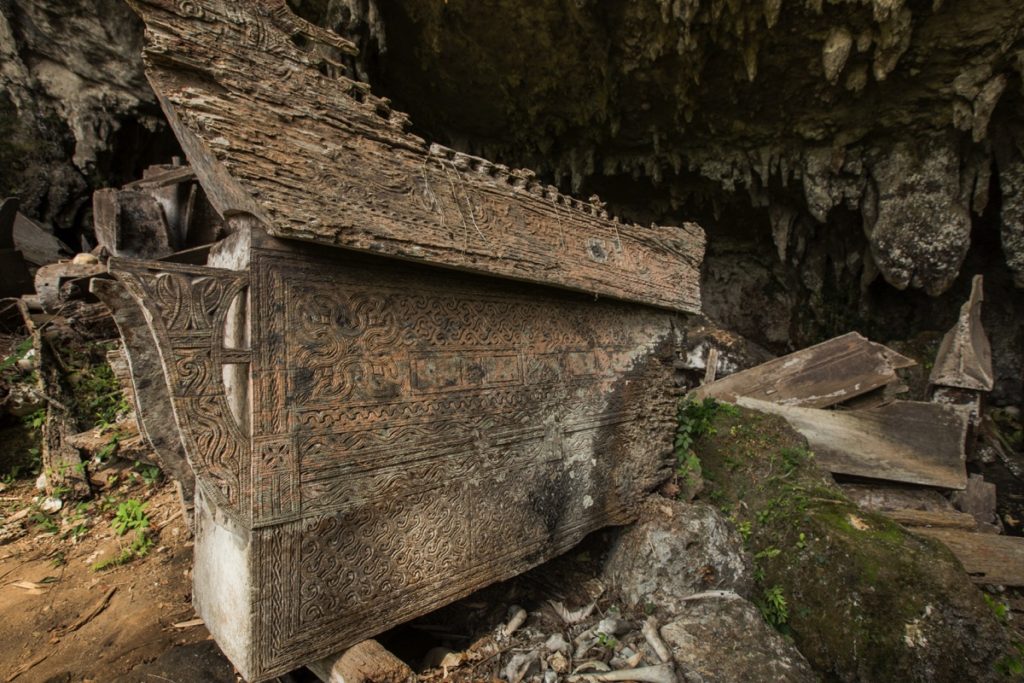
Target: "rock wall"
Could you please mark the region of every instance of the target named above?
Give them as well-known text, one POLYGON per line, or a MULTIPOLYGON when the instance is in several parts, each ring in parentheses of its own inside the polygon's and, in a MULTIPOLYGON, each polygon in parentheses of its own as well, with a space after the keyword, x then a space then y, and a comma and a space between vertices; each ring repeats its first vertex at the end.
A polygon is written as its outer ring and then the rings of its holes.
MULTIPOLYGON (((1022 163, 1021 69, 1024 62, 1024 2, 1017 0, 906 2, 902 0, 772 0, 744 3, 710 0, 587 1, 547 0, 527 5, 510 0, 377 0, 390 46, 373 81, 431 137, 502 161, 530 166, 575 192, 597 191, 616 211, 637 221, 695 218, 708 227, 707 310, 724 323, 778 349, 811 341, 854 325, 887 338, 948 326, 974 272, 989 273, 989 302, 1002 298, 1007 311, 988 316, 994 326, 1020 315, 1018 287, 1024 285, 1024 170, 1022 163)), ((1021 329, 992 330, 999 360, 1001 396, 1019 398, 1021 329)))
MULTIPOLYGON (((178 152, 142 71, 140 55, 142 39, 142 24, 121 0, 74 0, 58 3, 35 2, 31 0, 5 0, 0 3, 0 167, 0 195, 19 195, 23 212, 68 236, 90 228, 88 217, 92 188, 134 179, 146 164, 178 152)), ((69 242, 78 245, 77 237, 69 242)))

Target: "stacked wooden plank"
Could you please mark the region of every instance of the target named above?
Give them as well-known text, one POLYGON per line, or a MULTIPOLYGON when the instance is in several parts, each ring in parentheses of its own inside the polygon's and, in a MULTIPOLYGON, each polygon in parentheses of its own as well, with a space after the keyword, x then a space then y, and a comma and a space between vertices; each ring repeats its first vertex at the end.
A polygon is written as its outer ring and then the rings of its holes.
POLYGON ((966 447, 971 429, 978 424, 984 394, 993 387, 990 346, 981 322, 982 278, 977 276, 958 320, 942 342, 930 378, 929 401, 900 400, 897 395, 907 390, 897 372, 916 363, 892 350, 851 333, 702 385, 690 393, 697 399, 711 397, 783 417, 808 440, 819 464, 841 477, 873 482, 879 493, 868 505, 903 525, 942 541, 957 555, 972 578, 981 583, 1024 585, 1024 539, 1000 536, 996 508, 995 487, 975 475, 968 476, 966 447), (887 488, 895 484, 946 492, 926 507, 890 503, 887 488))

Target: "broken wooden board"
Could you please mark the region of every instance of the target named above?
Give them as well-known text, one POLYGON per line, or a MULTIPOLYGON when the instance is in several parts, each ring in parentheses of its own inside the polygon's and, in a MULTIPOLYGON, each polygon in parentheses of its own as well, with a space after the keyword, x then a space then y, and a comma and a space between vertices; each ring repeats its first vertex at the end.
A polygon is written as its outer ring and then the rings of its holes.
POLYGON ((1024 538, 971 532, 949 529, 927 528, 917 528, 912 531, 940 541, 946 545, 959 560, 967 572, 976 583, 989 585, 1024 586, 1024 538))
POLYGON ((964 489, 967 482, 965 463, 965 443, 970 412, 961 407, 927 402, 898 401, 879 408, 851 411, 838 411, 780 405, 741 396, 736 402, 741 406, 782 416, 807 439, 818 463, 833 473, 953 489, 964 489))
POLYGON ((79 263, 65 261, 40 267, 35 274, 35 290, 40 303, 46 312, 56 312, 68 297, 62 289, 68 282, 84 278, 83 284, 87 286, 89 278, 101 275, 106 271, 105 267, 97 262, 79 263))
MULTIPOLYGON (((238 234, 211 252, 211 261, 248 268, 240 271, 165 262, 110 259, 110 270, 131 302, 111 291, 103 298, 113 306, 138 309, 130 319, 144 320, 161 359, 166 395, 196 484, 195 607, 227 656, 249 680, 263 680, 324 657, 564 552, 597 528, 631 522, 646 494, 670 476, 676 405, 671 394, 680 320, 669 312, 336 250, 238 234)), ((128 343, 133 376, 141 370, 128 343)))
POLYGON ((886 511, 881 513, 903 526, 912 527, 925 527, 959 529, 974 532, 977 528, 977 523, 971 515, 965 513, 953 511, 933 511, 904 509, 886 511))
POLYGON ((26 262, 32 266, 44 266, 72 256, 74 252, 51 233, 21 213, 17 213, 13 227, 13 237, 15 246, 21 253, 26 262))
POLYGON ((969 300, 962 305, 957 324, 944 336, 937 353, 935 363, 929 377, 929 383, 934 386, 949 387, 987 392, 992 390, 994 382, 990 344, 981 321, 981 306, 983 299, 983 276, 977 274, 972 281, 972 288, 969 300))
POLYGON ((144 57, 147 74, 174 131, 212 204, 223 217, 247 213, 259 219, 274 236, 310 241, 689 312, 700 311, 700 271, 705 245, 704 232, 695 224, 671 227, 629 225, 610 218, 598 202, 579 202, 535 180, 531 172, 514 170, 425 142, 407 131, 408 118, 371 93, 367 85, 347 78, 338 62, 324 56, 356 51, 352 44, 293 15, 284 0, 244 1, 214 0, 129 0, 147 26, 144 57))
POLYGON ((170 255, 181 245, 173 233, 161 202, 149 192, 142 190, 120 190, 109 188, 96 191, 93 195, 93 210, 95 234, 99 246, 104 246, 111 255, 154 259, 170 255))
POLYGON ((915 362, 882 345, 872 342, 854 331, 797 352, 770 361, 697 388, 690 394, 698 399, 709 397, 734 403, 741 396, 779 404, 815 408, 823 408, 843 402, 897 381, 896 370, 914 365, 915 362))

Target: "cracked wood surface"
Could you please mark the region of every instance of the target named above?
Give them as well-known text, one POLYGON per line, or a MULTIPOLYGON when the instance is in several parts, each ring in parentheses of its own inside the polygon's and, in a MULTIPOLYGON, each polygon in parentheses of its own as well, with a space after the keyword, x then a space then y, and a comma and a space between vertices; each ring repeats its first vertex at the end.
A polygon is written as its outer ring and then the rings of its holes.
POLYGON ((782 405, 741 396, 737 402, 741 406, 782 416, 807 439, 818 463, 833 473, 953 489, 964 489, 967 481, 965 465, 965 443, 970 410, 958 406, 926 402, 897 401, 881 407, 845 411, 825 410, 782 405))
POLYGON ((699 387, 690 393, 697 398, 710 397, 734 403, 741 396, 778 404, 816 408, 823 408, 844 402, 890 384, 899 379, 895 370, 915 365, 913 361, 880 344, 873 343, 854 331, 699 387))
POLYGON ((597 200, 582 203, 536 181, 530 171, 514 170, 431 144, 406 131, 409 118, 369 92, 369 87, 346 76, 336 57, 355 48, 349 43, 292 15, 283 0, 260 2, 129 0, 146 24, 145 69, 173 128, 213 205, 224 216, 242 212, 259 217, 271 235, 316 242, 627 300, 685 312, 700 312, 699 272, 705 245, 704 233, 697 224, 647 228, 611 220, 597 200))

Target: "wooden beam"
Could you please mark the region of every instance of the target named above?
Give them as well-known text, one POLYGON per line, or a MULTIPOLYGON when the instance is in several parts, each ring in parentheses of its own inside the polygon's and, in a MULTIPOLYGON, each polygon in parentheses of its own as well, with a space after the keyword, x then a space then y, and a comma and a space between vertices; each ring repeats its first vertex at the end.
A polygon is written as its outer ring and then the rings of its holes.
POLYGON ((412 678, 413 672, 407 665, 373 639, 369 639, 352 646, 339 655, 306 665, 323 683, 404 683, 412 678))
POLYGON ((953 489, 964 489, 967 481, 964 447, 970 412, 958 406, 925 402, 898 401, 883 407, 852 411, 836 411, 787 406, 741 397, 737 402, 742 406, 782 416, 807 439, 819 463, 833 473, 953 489))
POLYGON ((935 511, 904 509, 898 510, 886 511, 882 513, 894 521, 904 526, 911 527, 925 527, 959 529, 974 532, 977 528, 977 521, 970 515, 965 513, 953 511, 935 511))
POLYGON ((310 241, 689 312, 700 312, 700 269, 705 247, 704 232, 694 223, 671 227, 629 225, 610 218, 596 198, 583 203, 537 181, 532 172, 509 168, 428 143, 407 131, 409 117, 391 109, 389 101, 370 94, 368 85, 350 79, 336 62, 324 61, 324 53, 353 50, 350 43, 293 15, 282 0, 247 1, 193 0, 186 5, 173 0, 128 0, 147 25, 145 57, 146 73, 198 179, 222 217, 244 212, 258 217, 272 236, 310 241))
POLYGON ((711 397, 734 403, 740 395, 779 404, 817 408, 828 407, 872 391, 897 380, 896 370, 914 365, 914 361, 901 355, 882 345, 872 342, 854 331, 797 352, 778 358, 695 389, 692 393, 696 398, 711 397))
POLYGON ((964 568, 976 583, 991 585, 1024 586, 1024 538, 982 533, 973 533, 951 529, 917 528, 914 532, 939 540, 947 546, 960 561, 964 568))

